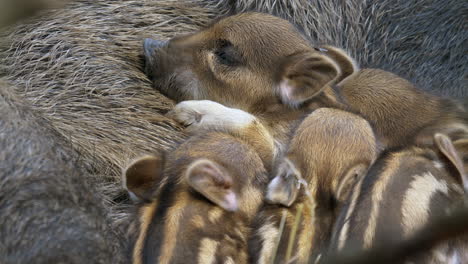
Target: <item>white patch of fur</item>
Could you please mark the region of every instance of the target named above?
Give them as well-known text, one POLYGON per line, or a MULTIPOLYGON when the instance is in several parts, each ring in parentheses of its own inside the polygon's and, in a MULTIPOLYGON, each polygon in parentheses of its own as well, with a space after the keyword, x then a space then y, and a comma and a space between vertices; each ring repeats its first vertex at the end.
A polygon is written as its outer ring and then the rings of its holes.
POLYGON ((444 166, 441 162, 437 161, 433 161, 433 164, 435 168, 440 169, 444 168, 444 166))
POLYGON ((289 79, 283 79, 276 88, 280 96, 281 102, 286 105, 294 109, 297 109, 302 102, 296 99, 293 99, 292 93, 294 88, 289 84, 289 79))
POLYGON ((281 189, 281 185, 285 184, 284 183, 281 178, 280 176, 277 176, 268 184, 266 196, 266 200, 275 203, 279 201, 287 200, 288 198, 289 197, 285 196, 285 192, 279 192, 276 190, 281 189))
POLYGON ((462 264, 462 262, 459 254, 456 250, 451 256, 448 256, 448 259, 447 263, 450 264, 462 264))
POLYGON ((255 116, 239 109, 230 108, 216 102, 208 100, 190 100, 178 103, 171 112, 172 116, 178 121, 186 125, 190 125, 190 129, 218 129, 226 131, 241 129, 251 124, 256 120, 255 116))
POLYGON ((235 264, 234 259, 233 261, 232 257, 227 257, 224 263, 225 264, 235 264))
MULTIPOLYGON (((387 168, 381 175, 380 179, 376 183, 372 191, 372 206, 368 224, 364 234, 364 248, 369 248, 372 246, 376 228, 377 226, 377 220, 380 213, 381 202, 383 199, 383 195, 394 172, 393 168, 387 168)), ((398 163, 392 163, 392 166, 396 166, 398 163)))
POLYGON ((442 180, 438 180, 429 172, 420 175, 416 175, 414 180, 410 183, 410 187, 406 192, 403 198, 402 207, 401 209, 403 218, 402 223, 405 236, 409 236, 424 225, 427 221, 429 216, 430 204, 432 196, 438 192, 443 192, 444 194, 448 194, 448 187, 446 182, 442 180))
POLYGON ((260 253, 260 257, 258 263, 259 264, 263 264, 270 263, 277 238, 279 234, 279 230, 271 223, 269 223, 264 225, 260 228, 258 232, 260 233, 262 240, 262 247, 260 253))
POLYGON ((289 86, 289 79, 283 79, 280 83, 278 87, 278 89, 282 102, 288 104, 292 102, 293 100, 292 98, 293 88, 290 84, 289 86))
POLYGON ((228 192, 225 197, 223 205, 224 205, 223 208, 227 210, 232 212, 237 211, 239 206, 237 200, 237 198, 234 192, 228 192))
POLYGON ((463 264, 467 261, 463 261, 459 251, 457 250, 453 250, 453 245, 449 246, 447 243, 443 243, 443 244, 439 246, 432 250, 430 259, 431 263, 444 264, 463 264))
POLYGON ((314 264, 318 264, 320 262, 322 255, 323 254, 318 254, 314 262, 314 264))
POLYGON ((216 241, 208 238, 203 238, 200 243, 198 258, 198 263, 201 264, 209 264, 214 263, 215 259, 215 256, 219 242, 216 241))

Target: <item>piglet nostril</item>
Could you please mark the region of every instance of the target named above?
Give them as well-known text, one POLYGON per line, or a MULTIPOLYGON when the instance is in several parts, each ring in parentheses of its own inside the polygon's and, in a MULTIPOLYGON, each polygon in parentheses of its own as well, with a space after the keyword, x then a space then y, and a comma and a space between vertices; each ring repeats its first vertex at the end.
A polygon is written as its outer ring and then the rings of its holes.
POLYGON ((143 45, 145 56, 147 57, 151 56, 154 52, 154 51, 163 47, 167 45, 167 41, 155 40, 156 39, 146 38, 145 37, 143 45))

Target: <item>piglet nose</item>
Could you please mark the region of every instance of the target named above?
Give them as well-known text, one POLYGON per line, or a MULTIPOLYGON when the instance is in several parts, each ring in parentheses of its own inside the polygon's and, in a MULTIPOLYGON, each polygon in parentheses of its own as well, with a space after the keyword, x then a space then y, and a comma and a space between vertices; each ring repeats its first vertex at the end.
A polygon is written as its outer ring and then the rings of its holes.
POLYGON ((144 41, 143 45, 145 56, 151 56, 154 52, 154 51, 163 47, 167 45, 168 41, 157 40, 149 38, 145 38, 144 41))

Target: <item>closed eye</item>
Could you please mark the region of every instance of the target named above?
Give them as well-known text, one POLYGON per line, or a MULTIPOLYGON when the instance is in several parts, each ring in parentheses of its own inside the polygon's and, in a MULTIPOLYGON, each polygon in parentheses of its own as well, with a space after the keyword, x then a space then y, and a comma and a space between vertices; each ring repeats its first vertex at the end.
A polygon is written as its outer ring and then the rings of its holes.
POLYGON ((228 66, 236 66, 240 64, 240 58, 231 42, 230 42, 226 40, 219 40, 218 43, 217 48, 214 52, 215 55, 219 63, 228 66))

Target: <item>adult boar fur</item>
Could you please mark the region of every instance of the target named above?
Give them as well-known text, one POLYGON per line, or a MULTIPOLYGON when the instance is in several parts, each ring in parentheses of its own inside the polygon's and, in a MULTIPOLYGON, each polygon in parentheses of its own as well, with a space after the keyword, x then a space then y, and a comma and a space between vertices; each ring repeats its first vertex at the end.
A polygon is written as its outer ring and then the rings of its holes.
POLYGON ((159 31, 158 37, 170 37, 174 34, 193 31, 214 18, 215 8, 204 7, 205 3, 173 1, 77 1, 67 4, 64 9, 48 11, 24 24, 19 24, 2 33, 0 40, 0 73, 16 85, 8 88, 10 92, 21 95, 14 104, 26 105, 39 118, 37 122, 27 116, 18 114, 8 104, 4 86, 0 87, 0 120, 16 126, 0 126, 5 132, 0 134, 1 179, 0 191, 5 208, 0 216, 3 229, 0 254, 2 263, 62 262, 71 263, 119 263, 119 255, 125 251, 115 245, 123 240, 103 225, 110 217, 115 228, 127 214, 108 200, 116 198, 122 190, 119 180, 122 165, 134 157, 160 149, 168 149, 184 136, 173 122, 160 115, 172 107, 172 103, 152 88, 142 70, 142 61, 139 56, 142 39, 159 31), (64 161, 62 156, 71 157, 73 152, 79 157, 84 168, 77 169, 72 162, 64 161), (35 127, 48 127, 31 132, 35 127), (81 183, 88 179, 92 184, 81 183), (44 211, 36 214, 35 209, 44 211), (102 206, 101 200, 108 201, 102 206))
POLYGON ((0 81, 0 160, 0 262, 5 264, 30 263, 124 263, 123 242, 112 229, 108 210, 93 178, 89 178, 83 167, 79 163, 78 157, 71 149, 66 140, 52 130, 48 121, 36 116, 13 91, 12 87, 0 81))
POLYGON ((144 153, 148 153, 156 149, 169 149, 175 141, 182 139, 182 134, 177 132, 177 125, 161 115, 172 107, 171 101, 163 97, 152 88, 142 70, 142 61, 139 56, 143 37, 156 33, 163 38, 184 32, 190 32, 211 20, 214 16, 210 10, 189 1, 154 1, 77 1, 69 4, 63 9, 47 13, 43 17, 15 27, 3 39, 5 49, 0 52, 0 64, 4 65, 4 74, 18 87, 17 92, 30 102, 33 109, 43 110, 44 116, 60 134, 72 141, 74 148, 80 152, 85 162, 92 162, 98 172, 102 172, 119 177, 121 168, 127 161, 144 153))

